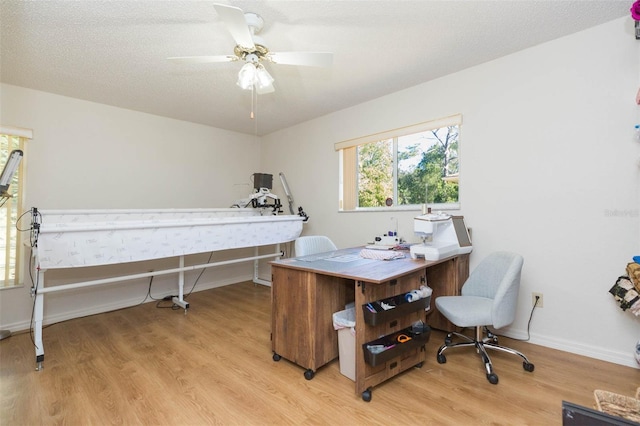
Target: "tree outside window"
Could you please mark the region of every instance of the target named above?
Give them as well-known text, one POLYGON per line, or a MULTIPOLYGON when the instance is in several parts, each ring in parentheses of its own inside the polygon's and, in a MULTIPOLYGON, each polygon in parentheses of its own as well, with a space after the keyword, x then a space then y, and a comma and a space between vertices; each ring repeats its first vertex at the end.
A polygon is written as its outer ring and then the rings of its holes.
POLYGON ((459 125, 452 125, 359 145, 357 149, 357 208, 373 208, 378 207, 420 205, 424 203, 444 205, 459 203, 458 192, 459 164, 458 159, 459 137, 459 125))

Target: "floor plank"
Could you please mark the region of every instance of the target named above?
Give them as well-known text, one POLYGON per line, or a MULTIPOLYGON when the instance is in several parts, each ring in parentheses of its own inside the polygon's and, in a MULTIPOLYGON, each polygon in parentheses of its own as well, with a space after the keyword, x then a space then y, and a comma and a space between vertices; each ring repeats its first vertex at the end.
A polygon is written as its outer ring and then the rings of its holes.
POLYGON ((305 380, 302 368, 286 360, 273 362, 270 347, 270 288, 249 283, 241 283, 191 294, 189 298, 191 308, 186 316, 182 310, 160 309, 153 303, 103 314, 72 320, 46 327, 44 331, 45 359, 43 371, 35 372, 34 350, 28 332, 0 341, 0 425, 109 424, 191 425, 212 424, 235 425, 307 425, 330 424, 358 425, 393 424, 428 424, 561 425, 561 401, 566 400, 589 407, 594 405, 593 391, 600 388, 632 397, 640 383, 640 370, 504 338, 500 342, 524 352, 536 366, 534 373, 524 372, 520 358, 502 353, 490 353, 501 382, 493 386, 486 380, 483 365, 472 349, 447 351, 447 364, 439 365, 434 355, 445 335, 435 330, 427 346, 428 356, 424 367, 412 369, 374 388, 372 402, 366 403, 355 392, 354 383, 340 374, 338 359, 320 368, 312 381, 305 380))

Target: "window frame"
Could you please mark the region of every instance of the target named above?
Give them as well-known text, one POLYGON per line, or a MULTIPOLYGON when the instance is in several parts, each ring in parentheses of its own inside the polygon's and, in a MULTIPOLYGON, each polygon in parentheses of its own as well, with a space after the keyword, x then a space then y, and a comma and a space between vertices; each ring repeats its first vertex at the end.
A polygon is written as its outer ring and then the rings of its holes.
MULTIPOLYGON (((408 135, 451 126, 458 126, 458 131, 461 132, 462 114, 456 114, 440 118, 386 131, 376 133, 335 143, 334 148, 339 153, 339 191, 338 212, 395 211, 410 211, 422 209, 422 204, 406 205, 397 205, 374 207, 358 207, 358 169, 357 162, 358 158, 357 147, 363 145, 389 139, 395 140, 394 144, 397 148, 397 138, 408 135)), ((460 199, 458 194, 458 203, 429 203, 428 207, 437 210, 460 210, 460 199)), ((397 193, 397 149, 394 149, 393 155, 394 159, 393 179, 394 183, 394 200, 398 200, 397 193)), ((458 160, 460 166, 460 150, 458 146, 458 160)), ((459 183, 459 171, 454 179, 459 183)))
MULTIPOLYGON (((23 156, 14 178, 15 182, 10 186, 9 191, 14 194, 14 197, 7 200, 0 208, 8 210, 13 209, 17 221, 23 211, 23 207, 25 191, 26 159, 27 142, 32 139, 32 131, 28 129, 24 129, 12 127, 0 126, 0 135, 5 136, 14 140, 10 145, 7 154, 14 149, 19 149, 23 151, 23 156), (17 141, 17 146, 12 145, 17 141)), ((12 288, 19 287, 24 285, 24 270, 25 248, 22 242, 22 233, 17 228, 16 223, 11 219, 12 213, 7 212, 7 218, 5 223, 1 232, 5 233, 6 237, 10 242, 5 248, 2 254, 5 267, 13 252, 15 252, 15 262, 12 269, 6 268, 4 275, 0 277, 0 289, 12 288), (15 228, 15 242, 11 240, 11 227, 15 228), (13 269, 13 278, 8 279, 13 269)))

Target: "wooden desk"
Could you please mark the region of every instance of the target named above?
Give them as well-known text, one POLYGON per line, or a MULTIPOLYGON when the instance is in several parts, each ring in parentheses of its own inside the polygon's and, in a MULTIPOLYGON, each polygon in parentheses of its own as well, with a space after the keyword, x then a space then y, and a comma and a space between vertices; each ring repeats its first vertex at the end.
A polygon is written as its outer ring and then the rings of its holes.
POLYGON ((406 258, 387 261, 364 259, 357 256, 362 248, 358 247, 317 255, 287 259, 270 262, 272 269, 272 342, 273 358, 276 362, 283 357, 305 368, 305 377, 311 380, 317 369, 338 357, 338 337, 333 325, 333 313, 344 310, 347 303, 355 301, 356 313, 356 393, 361 393, 364 400, 370 400, 372 387, 409 368, 423 363, 427 356, 423 349, 413 350, 379 365, 373 366, 365 362, 363 345, 381 336, 402 330, 420 319, 425 320, 425 313, 423 309, 385 323, 373 325, 365 323, 362 306, 368 303, 408 292, 426 283, 433 289, 429 319, 431 327, 441 329, 452 329, 452 325, 439 313, 435 311, 435 296, 459 294, 460 288, 468 276, 469 254, 452 257, 438 261, 426 261, 422 259, 411 259, 407 252, 406 258))

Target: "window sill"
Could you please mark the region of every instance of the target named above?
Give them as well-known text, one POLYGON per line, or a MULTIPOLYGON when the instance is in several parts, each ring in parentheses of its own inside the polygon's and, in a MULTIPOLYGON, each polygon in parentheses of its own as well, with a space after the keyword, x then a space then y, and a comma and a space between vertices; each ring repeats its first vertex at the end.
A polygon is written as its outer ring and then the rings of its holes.
MULTIPOLYGON (((422 205, 408 205, 404 206, 378 207, 361 208, 357 208, 353 210, 338 210, 339 213, 348 213, 371 212, 383 212, 406 211, 415 211, 422 212, 422 205)), ((460 210, 461 208, 459 203, 453 203, 449 204, 429 204, 429 208, 434 212, 441 211, 460 210)))

